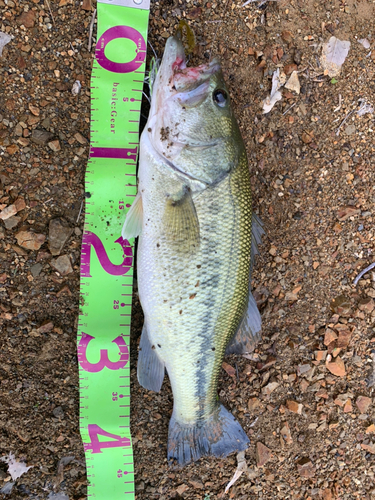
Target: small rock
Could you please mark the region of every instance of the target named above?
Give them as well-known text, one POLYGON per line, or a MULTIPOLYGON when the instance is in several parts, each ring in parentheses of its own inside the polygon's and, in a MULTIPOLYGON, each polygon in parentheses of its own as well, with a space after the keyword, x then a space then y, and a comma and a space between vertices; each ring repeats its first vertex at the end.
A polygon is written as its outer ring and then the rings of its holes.
POLYGON ((366 312, 366 313, 370 313, 374 310, 375 304, 374 300, 371 298, 364 298, 366 299, 361 299, 358 306, 360 310, 366 312))
POLYGON ((295 402, 296 401, 291 400, 287 400, 286 403, 287 408, 294 413, 298 414, 302 414, 303 404, 295 402))
POLYGON ((27 28, 31 28, 34 27, 36 16, 36 12, 32 10, 30 10, 27 12, 23 11, 21 15, 17 17, 16 21, 18 25, 23 25, 27 28))
POLYGON ((53 256, 59 255, 65 243, 72 233, 73 230, 69 227, 68 223, 63 219, 58 218, 50 221, 49 226, 49 250, 53 256))
POLYGON ((313 134, 306 131, 305 130, 302 134, 301 138, 304 143, 307 144, 311 143, 313 140, 313 134))
POLYGON ((320 361, 325 360, 327 355, 327 351, 316 351, 314 352, 316 361, 320 361))
POLYGON ((281 434, 283 438, 288 445, 293 443, 293 440, 291 436, 290 428, 288 422, 285 422, 283 427, 281 430, 281 434))
POLYGON ((55 139, 57 140, 50 141, 48 144, 48 145, 52 151, 57 152, 61 150, 61 148, 59 140, 55 139))
POLYGON ((204 487, 203 483, 198 480, 191 480, 189 481, 195 489, 204 489, 204 487))
POLYGON ((309 478, 313 477, 315 473, 315 469, 311 461, 306 457, 302 459, 297 463, 297 465, 298 471, 301 477, 308 478, 309 478))
POLYGON ((332 312, 333 312, 340 315, 345 315, 349 314, 351 309, 351 305, 350 301, 347 297, 343 295, 340 295, 334 299, 331 303, 330 305, 332 312))
POLYGON ((24 248, 31 250, 38 250, 43 244, 46 238, 44 234, 40 234, 29 231, 22 231, 16 234, 16 238, 19 245, 24 248))
POLYGON ((346 375, 346 371, 344 363, 340 357, 336 357, 335 362, 326 362, 326 366, 329 371, 333 374, 337 376, 342 377, 346 375))
POLYGON ((67 255, 63 255, 59 257, 58 258, 51 261, 51 266, 57 270, 62 276, 64 276, 74 271, 73 270, 69 257, 67 255))
POLYGON ((360 214, 361 210, 356 208, 352 206, 343 206, 338 210, 337 215, 339 221, 344 221, 350 217, 352 216, 356 216, 360 214))
POLYGON ((260 402, 258 398, 254 397, 252 398, 250 398, 248 402, 248 408, 251 412, 260 406, 260 402))
POLYGON ((39 116, 40 114, 40 109, 37 107, 31 104, 29 104, 29 109, 31 113, 35 116, 39 116))
POLYGON ((364 396, 359 396, 356 401, 356 404, 358 408, 362 414, 367 413, 367 411, 372 403, 372 399, 368 397, 364 396))
POLYGON ((57 406, 59 407, 54 408, 53 412, 52 412, 55 417, 61 419, 65 418, 64 417, 64 412, 61 406, 57 406))
POLYGON ((327 346, 333 342, 338 338, 335 332, 329 328, 327 328, 325 332, 324 343, 325 346, 327 346))
POLYGON ((292 42, 294 37, 293 36, 292 32, 288 31, 284 31, 281 33, 281 37, 283 41, 287 43, 291 43, 292 42))
POLYGON ((17 212, 16 208, 14 204, 12 204, 4 208, 0 213, 0 219, 5 220, 15 215, 17 212))
POLYGON ((12 229, 17 226, 20 221, 21 221, 21 217, 13 216, 12 216, 3 221, 6 228, 7 229, 9 230, 12 229))
POLYGON ((375 425, 373 424, 372 424, 366 428, 366 434, 373 433, 375 433, 375 425))
POLYGON ((343 409, 344 413, 352 413, 353 409, 352 404, 350 399, 348 399, 345 404, 343 409))
POLYGON ((256 454, 257 466, 260 467, 264 466, 271 458, 272 457, 272 453, 270 449, 260 442, 257 442, 256 447, 256 454))
POLYGON ((298 295, 292 292, 287 292, 285 296, 285 300, 288 302, 294 302, 298 300, 298 295))
POLYGON ((356 128, 355 125, 348 125, 345 129, 345 131, 344 129, 345 134, 349 136, 354 134, 356 132, 356 128))
POLYGON ((38 263, 34 265, 30 268, 30 271, 33 277, 38 277, 42 270, 43 266, 42 264, 38 263))
POLYGON ((44 323, 38 328, 38 333, 44 334, 49 332, 53 329, 54 325, 51 321, 48 321, 44 323))
POLYGON ((284 73, 288 76, 292 74, 294 72, 292 71, 297 71, 298 68, 296 64, 292 63, 291 64, 287 64, 284 68, 284 73))
POLYGON ((188 488, 189 487, 185 484, 180 485, 177 489, 176 487, 176 490, 179 495, 182 495, 188 488))
POLYGON ((270 395, 273 391, 278 388, 280 384, 276 382, 271 382, 266 386, 262 388, 262 394, 266 395, 270 395))
POLYGON ((87 140, 83 135, 78 132, 74 135, 75 138, 79 143, 83 145, 87 144, 88 141, 87 140))
POLYGON ((67 494, 60 492, 56 493, 52 493, 52 492, 48 495, 47 500, 69 500, 69 498, 67 494))
POLYGON ((31 136, 31 140, 38 145, 45 146, 52 139, 53 135, 53 134, 45 130, 35 129, 34 129, 31 136))
POLYGON ((375 444, 371 443, 369 444, 361 444, 361 447, 365 450, 372 454, 375 454, 375 444))

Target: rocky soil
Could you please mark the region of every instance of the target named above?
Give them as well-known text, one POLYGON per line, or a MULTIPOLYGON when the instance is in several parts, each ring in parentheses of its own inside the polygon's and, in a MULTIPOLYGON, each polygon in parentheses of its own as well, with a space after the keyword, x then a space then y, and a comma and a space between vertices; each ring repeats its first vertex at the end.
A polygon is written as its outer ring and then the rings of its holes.
MULTIPOLYGON (((219 386, 219 397, 240 421, 252 441, 244 456, 201 460, 182 469, 168 468, 166 453, 168 423, 173 405, 168 381, 159 395, 141 389, 135 378, 136 352, 143 317, 135 292, 132 334, 132 420, 137 500, 290 499, 375 499, 375 416, 373 400, 375 330, 375 278, 370 271, 354 287, 353 280, 361 270, 374 261, 375 144, 374 139, 375 71, 374 3, 366 0, 286 0, 251 3, 243 8, 240 1, 152 0, 149 39, 155 51, 161 56, 166 39, 175 32, 181 19, 185 19, 195 33, 196 43, 190 58, 193 65, 220 56, 248 153, 254 193, 254 208, 265 224, 266 233, 253 277, 253 288, 263 319, 263 340, 252 355, 226 357, 219 386), (322 45, 332 36, 352 43, 340 75, 331 78, 321 65, 322 45), (262 114, 263 101, 270 94, 272 77, 277 68, 288 76, 297 71, 301 93, 282 87, 282 97, 268 114, 262 114), (238 461, 241 475, 225 495, 224 490, 236 471, 238 461)), ((84 216, 84 177, 89 148, 90 98, 89 84, 95 45, 88 51, 89 28, 95 5, 73 0, 0 0, 0 31, 12 37, 0 56, 0 393, 0 455, 11 453, 31 467, 12 487, 6 464, 0 461, 0 487, 4 498, 86 500, 85 463, 79 432, 76 332, 79 301, 80 248, 84 216), (78 79, 83 87, 78 94, 70 91, 78 79)))

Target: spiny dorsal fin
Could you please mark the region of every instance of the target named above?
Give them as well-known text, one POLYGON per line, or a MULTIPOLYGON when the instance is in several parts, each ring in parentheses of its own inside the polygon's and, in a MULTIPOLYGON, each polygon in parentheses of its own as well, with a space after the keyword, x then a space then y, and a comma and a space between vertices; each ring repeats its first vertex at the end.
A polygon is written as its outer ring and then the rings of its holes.
POLYGON ((122 230, 122 238, 128 240, 135 237, 139 236, 142 230, 143 216, 143 210, 142 199, 140 193, 138 193, 135 198, 132 205, 129 210, 126 217, 122 230))

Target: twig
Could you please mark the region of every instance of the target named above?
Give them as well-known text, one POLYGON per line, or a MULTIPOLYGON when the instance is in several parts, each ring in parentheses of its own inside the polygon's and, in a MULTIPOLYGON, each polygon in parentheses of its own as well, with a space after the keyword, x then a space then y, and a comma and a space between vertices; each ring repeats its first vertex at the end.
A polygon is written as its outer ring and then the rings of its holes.
POLYGON ((283 116, 287 114, 295 105, 297 103, 293 103, 283 114, 283 116))
POLYGON ((52 19, 53 24, 55 27, 55 23, 53 15, 51 9, 50 5, 48 0, 46 0, 47 5, 52 19))
POLYGON ((342 126, 347 120, 355 111, 356 110, 351 110, 353 111, 349 112, 339 126, 336 132, 336 135, 339 136, 340 130, 342 126))
POLYGON ((364 275, 371 270, 375 268, 375 262, 369 266, 359 273, 359 274, 355 279, 353 284, 356 285, 362 277, 364 275))
POLYGON ((82 199, 81 204, 78 216, 76 222, 77 224, 79 221, 79 219, 81 215, 83 207, 83 201, 82 199))
POLYGON ((334 111, 335 112, 339 111, 341 108, 342 101, 342 97, 340 93, 339 96, 339 103, 338 107, 335 108, 334 111))
POLYGON ((95 20, 97 10, 95 9, 93 13, 92 18, 90 23, 89 32, 88 50, 90 52, 91 52, 92 44, 92 39, 93 31, 95 20))

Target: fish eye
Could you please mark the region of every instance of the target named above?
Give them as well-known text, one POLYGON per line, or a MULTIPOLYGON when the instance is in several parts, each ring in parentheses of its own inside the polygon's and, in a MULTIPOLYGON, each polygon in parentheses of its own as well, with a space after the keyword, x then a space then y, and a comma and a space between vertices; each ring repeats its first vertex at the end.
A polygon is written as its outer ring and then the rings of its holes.
POLYGON ((227 92, 225 90, 221 89, 216 89, 213 93, 213 99, 216 104, 221 107, 223 107, 226 105, 228 98, 227 92))

